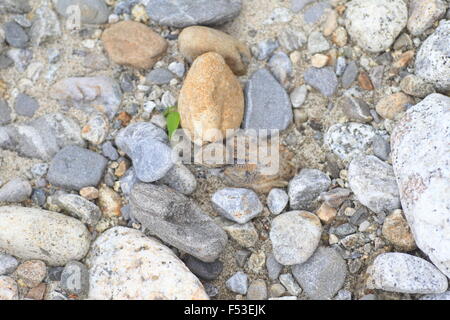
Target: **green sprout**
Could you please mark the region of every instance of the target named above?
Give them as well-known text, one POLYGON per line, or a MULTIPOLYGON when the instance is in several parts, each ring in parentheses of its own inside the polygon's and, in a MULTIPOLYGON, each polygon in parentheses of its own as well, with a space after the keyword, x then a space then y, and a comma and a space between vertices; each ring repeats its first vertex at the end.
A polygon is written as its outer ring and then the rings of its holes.
POLYGON ((164 115, 166 119, 169 139, 171 139, 175 131, 179 128, 180 122, 180 115, 175 106, 172 106, 167 109, 164 113, 164 115))

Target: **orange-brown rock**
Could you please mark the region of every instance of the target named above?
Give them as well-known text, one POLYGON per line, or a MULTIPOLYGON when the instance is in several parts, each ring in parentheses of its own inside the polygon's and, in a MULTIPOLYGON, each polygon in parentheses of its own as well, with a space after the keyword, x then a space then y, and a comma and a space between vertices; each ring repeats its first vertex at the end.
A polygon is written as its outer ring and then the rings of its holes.
POLYGON ((98 203, 103 215, 107 217, 117 217, 121 215, 122 201, 120 195, 110 188, 104 185, 102 185, 99 190, 99 194, 98 203))
POLYGON ((210 52, 215 52, 221 55, 225 60, 228 65, 236 75, 244 75, 247 71, 247 66, 250 60, 251 56, 250 52, 247 46, 241 42, 227 34, 218 30, 201 26, 193 26, 184 29, 179 36, 179 49, 183 56, 190 62, 194 61, 200 55, 210 52))
POLYGON ((132 21, 124 21, 113 25, 104 31, 102 37, 102 41, 109 56, 115 63, 141 69, 149 69, 157 62, 166 51, 168 46, 167 41, 144 24, 132 21))
POLYGON ((413 100, 407 95, 401 92, 398 92, 383 98, 377 103, 376 108, 377 113, 385 119, 390 119, 390 120, 394 119, 396 115, 406 110, 406 106, 413 103, 413 100))
POLYGON ((187 75, 179 96, 178 104, 178 108, 181 118, 181 124, 184 129, 188 130, 193 141, 200 144, 217 141, 226 136, 228 130, 233 130, 239 128, 243 119, 244 111, 244 98, 243 91, 238 80, 221 55, 214 52, 210 52, 201 56, 196 59, 187 75))
POLYGON ((405 251, 411 251, 417 248, 416 246, 414 238, 406 220, 403 215, 401 210, 394 210, 385 220, 382 229, 382 233, 385 238, 392 244, 396 247, 405 251))
POLYGON ((358 83, 361 88, 365 90, 371 91, 374 90, 374 87, 367 73, 363 71, 359 73, 358 78, 358 83))

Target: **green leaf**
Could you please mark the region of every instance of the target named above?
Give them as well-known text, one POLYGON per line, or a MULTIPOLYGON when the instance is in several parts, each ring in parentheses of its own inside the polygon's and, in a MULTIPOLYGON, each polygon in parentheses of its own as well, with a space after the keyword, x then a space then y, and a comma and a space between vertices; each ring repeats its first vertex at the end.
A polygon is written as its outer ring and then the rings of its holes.
POLYGON ((165 116, 166 116, 167 126, 169 138, 170 140, 174 132, 178 129, 180 122, 180 116, 179 112, 170 110, 172 111, 168 111, 165 116))

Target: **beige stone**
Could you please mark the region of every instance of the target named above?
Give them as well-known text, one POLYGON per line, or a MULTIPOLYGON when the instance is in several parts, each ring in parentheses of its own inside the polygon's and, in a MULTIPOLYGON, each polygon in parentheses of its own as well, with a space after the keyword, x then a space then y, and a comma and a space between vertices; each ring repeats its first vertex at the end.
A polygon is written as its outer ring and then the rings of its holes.
POLYGON ((339 27, 333 32, 332 37, 332 42, 336 44, 337 46, 342 47, 346 45, 348 41, 348 35, 344 27, 339 27))
POLYGON ((99 192, 97 188, 93 187, 85 187, 80 190, 80 195, 86 199, 89 200, 94 200, 98 198, 99 194, 99 192))
POLYGON ((186 78, 183 86, 181 90, 178 102, 178 108, 181 118, 181 124, 183 128, 189 130, 191 136, 196 143, 212 142, 217 141, 226 136, 227 130, 233 130, 239 128, 243 119, 244 111, 244 98, 243 91, 238 80, 226 63, 222 56, 214 52, 210 52, 198 57, 194 62, 186 78))
POLYGON ((401 92, 398 92, 383 98, 377 103, 376 108, 377 113, 386 119, 390 119, 390 120, 394 119, 396 115, 406 110, 406 105, 413 103, 413 100, 407 95, 401 92))
POLYGON ((117 64, 129 66, 142 69, 149 69, 157 62, 166 51, 168 46, 167 41, 160 36, 145 25, 134 21, 124 21, 113 25, 104 31, 101 39, 106 50, 111 59, 117 64))
POLYGON ((328 60, 331 58, 329 56, 322 54, 319 53, 312 56, 311 61, 312 66, 317 68, 321 68, 328 64, 328 60))
POLYGON ((33 288, 39 285, 44 279, 47 273, 47 269, 45 263, 39 260, 30 260, 23 263, 18 267, 16 271, 17 275, 22 282, 28 287, 33 288))
POLYGON ((325 203, 323 203, 317 211, 316 213, 320 220, 326 224, 330 224, 335 218, 337 214, 337 210, 336 209, 331 207, 325 203))
POLYGON ((403 215, 401 210, 394 210, 385 220, 382 229, 382 233, 384 237, 392 244, 397 247, 407 252, 415 249, 416 247, 415 241, 411 231, 406 220, 403 215))
POLYGON ((0 301, 5 300, 17 300, 19 299, 19 295, 18 288, 16 281, 12 278, 7 276, 0 276, 0 301))
POLYGON ((327 37, 331 35, 336 29, 338 27, 338 23, 337 21, 338 15, 336 11, 333 10, 328 13, 322 29, 323 31, 323 35, 327 37))
POLYGON ((251 58, 250 52, 247 46, 243 43, 223 32, 215 29, 201 26, 193 26, 184 29, 179 36, 179 48, 182 55, 191 63, 198 57, 209 52, 215 52, 221 55, 225 60, 228 65, 236 75, 244 75, 247 71, 247 66, 251 58))
POLYGON ((102 185, 99 190, 99 198, 98 203, 103 215, 107 217, 117 217, 121 215, 122 204, 120 195, 110 188, 104 185, 102 185))

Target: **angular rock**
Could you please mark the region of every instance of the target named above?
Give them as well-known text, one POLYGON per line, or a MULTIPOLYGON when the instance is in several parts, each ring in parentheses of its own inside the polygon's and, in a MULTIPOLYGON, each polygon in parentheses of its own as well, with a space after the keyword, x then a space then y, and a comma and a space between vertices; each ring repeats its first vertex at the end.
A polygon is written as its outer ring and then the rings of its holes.
POLYGON ((290 273, 286 273, 288 274, 284 274, 280 275, 279 279, 281 284, 285 287, 289 294, 293 296, 298 296, 302 291, 302 290, 293 277, 290 273))
POLYGON ((55 8, 59 14, 69 19, 74 13, 71 9, 72 6, 76 6, 81 14, 80 18, 82 23, 89 24, 103 24, 107 22, 109 14, 109 10, 104 1, 100 0, 57 0, 55 8))
POLYGON ((350 88, 354 81, 355 81, 358 74, 358 68, 357 64, 353 61, 349 62, 345 69, 344 73, 342 74, 341 83, 342 81, 342 86, 346 89, 350 88))
POLYGON ((200 260, 199 260, 192 256, 188 256, 184 261, 189 270, 195 275, 204 280, 210 281, 215 279, 219 277, 223 270, 223 263, 218 260, 210 263, 206 263, 200 260))
POLYGON ((350 96, 344 96, 339 102, 342 109, 345 114, 349 120, 357 122, 366 123, 372 121, 373 119, 370 113, 370 108, 368 104, 363 100, 349 95, 350 96))
POLYGON ((18 266, 16 273, 21 282, 25 284, 28 288, 33 288, 39 285, 44 279, 47 274, 47 270, 46 266, 44 262, 39 260, 28 260, 18 266))
POLYGON ((267 69, 260 69, 253 74, 247 83, 245 90, 246 100, 245 115, 243 125, 243 129, 273 129, 284 130, 293 122, 293 114, 290 99, 284 88, 280 84, 267 69))
POLYGON ((259 238, 257 230, 251 222, 243 224, 236 224, 226 225, 223 227, 229 236, 233 239, 241 246, 247 248, 254 247, 259 238))
POLYGON ((408 254, 400 253, 383 253, 377 257, 367 271, 369 276, 367 283, 368 289, 379 289, 392 292, 425 294, 442 293, 446 291, 448 287, 448 280, 439 270, 426 260, 408 254))
POLYGON ((232 277, 227 280, 225 284, 228 289, 235 293, 242 294, 246 294, 248 289, 248 276, 244 273, 241 271, 236 272, 232 277))
POLYGON ((445 14, 447 7, 446 1, 442 0, 414 0, 410 2, 410 13, 407 25, 409 32, 414 36, 418 36, 425 32, 425 31, 433 26, 434 22, 441 19, 445 14))
POLYGON ((36 99, 25 94, 21 93, 19 93, 15 100, 15 110, 18 115, 29 117, 33 117, 33 116, 38 109, 39 108, 39 104, 36 99))
POLYGON ((270 59, 268 63, 268 67, 277 80, 282 84, 286 85, 293 72, 293 66, 291 60, 288 55, 283 52, 276 52, 270 59))
POLYGON ((311 55, 329 50, 330 46, 328 42, 321 32, 315 31, 316 32, 311 32, 311 33, 308 39, 308 51, 311 55))
POLYGON ((90 226, 95 226, 101 218, 101 212, 99 208, 93 203, 89 201, 84 198, 74 194, 61 193, 61 194, 56 195, 55 201, 58 206, 72 216, 80 220, 84 223, 90 226))
POLYGON ((383 117, 384 119, 388 119, 393 120, 397 114, 405 111, 409 105, 413 105, 413 100, 408 96, 402 92, 398 92, 384 97, 377 103, 376 108, 377 113, 383 117))
POLYGON ((279 276, 282 269, 283 269, 283 265, 282 265, 276 260, 274 255, 272 253, 268 255, 266 261, 266 266, 268 274, 269 279, 274 280, 278 279, 278 275, 279 276))
POLYGON ((306 70, 304 74, 304 78, 305 82, 314 88, 320 91, 324 96, 330 97, 334 95, 337 89, 338 81, 335 73, 332 67, 317 68, 311 67, 306 70))
POLYGON ((155 300, 159 299, 170 300, 207 300, 208 296, 199 280, 195 277, 175 254, 168 248, 155 239, 146 236, 140 231, 123 227, 115 227, 106 231, 94 242, 86 262, 89 269, 89 299, 100 300, 155 300))
POLYGON ((10 123, 12 119, 11 118, 11 110, 6 100, 2 99, 0 99, 0 125, 6 125, 10 123))
POLYGON ((413 236, 406 220, 403 216, 401 210, 396 210, 387 216, 383 224, 382 231, 382 235, 392 244, 396 247, 407 252, 416 249, 416 245, 413 236))
POLYGON ((328 189, 331 184, 331 179, 324 173, 316 169, 302 169, 299 174, 292 179, 289 183, 288 190, 290 201, 290 208, 296 210, 308 210, 313 208, 315 202, 321 193, 328 190, 328 189))
POLYGON ((3 27, 4 29, 6 42, 12 47, 19 48, 23 48, 27 47, 29 40, 29 38, 27 34, 23 28, 17 23, 13 21, 12 21, 5 23, 3 27))
POLYGON ((169 0, 148 0, 147 11, 150 18, 161 25, 178 28, 182 28, 195 25, 220 25, 232 20, 239 15, 242 5, 242 0, 169 0))
POLYGON ((266 300, 268 296, 267 289, 267 287, 264 281, 265 280, 256 280, 251 282, 248 288, 247 293, 247 300, 266 300))
POLYGON ((30 32, 31 39, 33 46, 38 46, 42 43, 53 40, 61 36, 61 27, 57 16, 55 12, 47 6, 43 5, 36 9, 35 13, 35 17, 32 24, 30 32))
POLYGON ((279 46, 280 45, 278 41, 273 39, 267 39, 258 43, 257 47, 252 47, 252 53, 259 61, 267 60, 279 46))
POLYGON ((6 202, 10 203, 19 202, 25 201, 25 200, 30 198, 32 191, 32 187, 28 181, 21 178, 14 178, 0 188, 0 202, 6 202))
POLYGON ((238 188, 225 188, 214 193, 211 200, 213 205, 220 214, 226 218, 241 224, 245 224, 246 223, 261 213, 263 209, 263 207, 256 193, 250 189, 238 188))
POLYGON ((197 204, 191 200, 169 188, 170 187, 138 183, 134 187, 130 196, 131 211, 133 216, 146 228, 153 234, 157 236, 169 244, 205 262, 211 262, 215 261, 223 250, 227 242, 227 238, 226 234, 220 227, 215 224, 209 216, 205 215, 197 204))
POLYGON ((58 213, 36 209, 20 207, 0 207, 0 248, 8 253, 24 260, 31 259, 39 259, 53 266, 61 266, 72 260, 80 260, 85 256, 89 248, 91 237, 85 226, 80 221, 58 213))
POLYGON ((280 215, 273 219, 270 234, 270 239, 272 243, 274 256, 277 261, 284 265, 291 265, 303 263, 313 254, 319 243, 322 231, 322 227, 319 219, 314 214, 304 211, 291 211, 280 215))
POLYGON ((448 236, 450 231, 449 216, 450 198, 448 197, 450 185, 450 155, 448 151, 448 142, 450 138, 450 132, 448 124, 450 120, 450 98, 439 94, 432 94, 416 105, 408 110, 405 116, 395 128, 391 138, 393 166, 399 189, 403 209, 414 236, 417 245, 444 274, 450 277, 450 240, 448 236))

